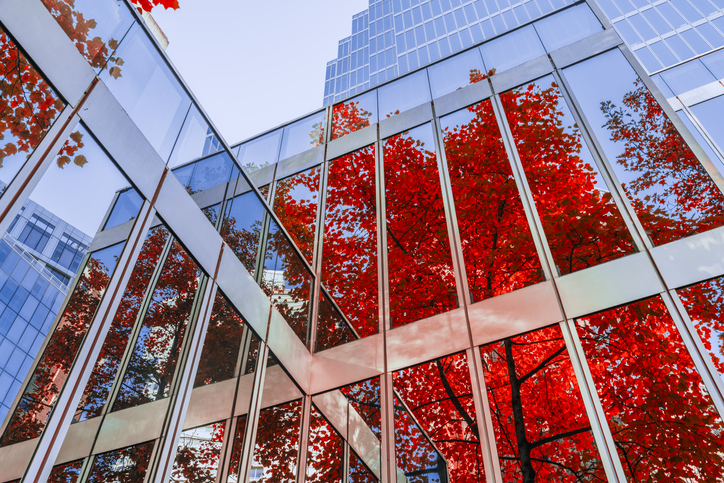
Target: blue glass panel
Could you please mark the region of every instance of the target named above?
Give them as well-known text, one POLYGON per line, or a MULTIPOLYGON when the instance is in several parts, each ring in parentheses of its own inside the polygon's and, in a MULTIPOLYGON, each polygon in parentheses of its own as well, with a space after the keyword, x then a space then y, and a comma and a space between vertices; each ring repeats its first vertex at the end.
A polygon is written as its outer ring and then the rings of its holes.
POLYGON ((282 142, 280 159, 285 159, 305 151, 321 144, 324 138, 324 111, 322 111, 285 127, 282 142))
POLYGON ((487 70, 495 69, 497 73, 500 72, 546 54, 545 50, 533 26, 527 26, 482 45, 480 48, 487 70))
POLYGON ((594 34, 603 30, 602 26, 589 7, 584 3, 575 7, 564 10, 544 19, 537 21, 534 25, 547 51, 550 52, 557 49, 594 34))
POLYGON ((114 227, 133 219, 137 216, 143 203, 143 199, 135 189, 131 188, 120 193, 111 213, 105 225, 104 230, 114 227))
MULTIPOLYGON (((427 72, 423 70, 407 76, 379 88, 379 109, 380 117, 389 117, 424 103, 430 101, 430 91, 427 76, 427 72)), ((414 56, 410 56, 408 60, 412 60, 414 56)))
POLYGON ((470 84, 481 80, 485 70, 479 51, 477 49, 473 49, 446 60, 428 68, 428 71, 433 98, 437 98, 470 84))
POLYGON ((687 63, 670 70, 661 73, 662 77, 674 93, 678 95, 716 80, 712 75, 699 60, 687 63))

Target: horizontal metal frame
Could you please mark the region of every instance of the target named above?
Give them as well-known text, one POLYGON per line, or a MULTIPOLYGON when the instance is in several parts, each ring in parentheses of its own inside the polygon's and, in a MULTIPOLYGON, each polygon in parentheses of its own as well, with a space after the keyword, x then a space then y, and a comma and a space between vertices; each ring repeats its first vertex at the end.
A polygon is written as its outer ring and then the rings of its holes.
POLYGON ((379 125, 379 135, 380 139, 384 139, 405 131, 422 124, 431 121, 433 118, 432 102, 427 102, 416 107, 400 113, 392 117, 380 120, 379 125))
POLYGON ((351 153, 357 150, 372 144, 377 141, 377 129, 378 123, 375 123, 331 141, 327 145, 326 160, 332 160, 351 153))
POLYGON ((490 77, 494 92, 500 93, 518 86, 549 74, 554 71, 554 67, 548 55, 543 55, 501 73, 497 73, 490 77))
POLYGON ((280 180, 293 175, 322 164, 324 160, 325 145, 320 145, 291 157, 278 161, 275 178, 280 180))
POLYGON ((549 54, 552 61, 557 68, 561 69, 592 57, 618 46, 623 43, 615 29, 608 29, 583 39, 554 51, 549 54))

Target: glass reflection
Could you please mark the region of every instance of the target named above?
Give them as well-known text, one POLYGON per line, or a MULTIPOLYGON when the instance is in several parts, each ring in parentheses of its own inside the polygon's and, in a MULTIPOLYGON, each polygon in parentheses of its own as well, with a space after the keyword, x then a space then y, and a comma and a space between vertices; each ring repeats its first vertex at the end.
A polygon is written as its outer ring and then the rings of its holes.
POLYGON ((97 455, 95 457, 87 482, 90 483, 101 483, 140 482, 144 481, 148 467, 149 462, 154 446, 154 441, 97 455))
POLYGON ((325 111, 321 111, 306 118, 289 125, 285 127, 281 147, 279 159, 282 160, 303 152, 314 147, 321 145, 324 141, 324 123, 325 111))
POLYGON ((339 311, 324 293, 320 293, 317 323, 317 338, 315 346, 315 352, 322 351, 345 343, 357 339, 358 337, 339 311))
POLYGON ((374 378, 368 380, 347 386, 340 389, 342 393, 347 399, 349 403, 363 420, 375 435, 381 442, 381 403, 380 382, 379 378, 374 378))
POLYGON ((238 475, 240 470, 239 466, 241 461, 241 453, 243 449, 243 444, 246 427, 247 417, 248 416, 244 415, 237 418, 236 430, 232 444, 231 456, 229 466, 227 481, 227 483, 238 483, 238 475))
POLYGON ((530 25, 509 33, 482 45, 480 49, 487 70, 491 71, 500 72, 509 69, 546 54, 546 52, 537 33, 532 25, 530 25))
POLYGON ((394 82, 382 86, 378 90, 379 114, 382 119, 391 117, 405 111, 413 108, 430 101, 431 99, 430 87, 428 82, 427 71, 423 70, 398 79, 394 82))
POLYGON ((432 97, 436 99, 444 95, 473 83, 483 80, 485 77, 475 74, 486 71, 479 51, 475 49, 462 53, 440 63, 434 65, 428 68, 432 97))
MULTIPOLYGON (((404 401, 424 433, 431 441, 446 460, 449 480, 441 479, 453 483, 486 481, 484 471, 468 366, 465 354, 461 353, 394 373, 394 386, 397 396, 404 401)), ((410 451, 404 446, 401 434, 409 434, 411 444, 422 435, 409 428, 402 430, 398 426, 412 422, 404 417, 395 421, 398 448, 402 445, 407 455, 402 459, 407 461, 409 466, 401 469, 407 474, 419 468, 427 468, 434 463, 434 453, 420 454, 415 457, 409 455, 410 451)), ((444 466, 437 464, 437 472, 444 471, 444 466)))
POLYGON ((656 246, 720 226, 724 223, 724 197, 694 155, 663 110, 641 81, 620 51, 613 50, 566 69, 565 74, 611 165, 649 237, 656 246))
POLYGON ((154 289, 149 306, 146 312, 122 383, 113 410, 120 410, 168 397, 179 354, 183 344, 201 276, 201 270, 178 243, 174 241, 154 289))
POLYGON ((136 218, 144 201, 140 194, 134 188, 129 188, 119 194, 114 206, 103 229, 106 230, 119 225, 136 218))
POLYGON ((82 421, 100 415, 107 401, 115 380, 132 331, 144 300, 153 274, 169 238, 169 233, 164 227, 160 226, 149 231, 126 287, 113 320, 107 334, 99 355, 85 389, 74 418, 74 422, 82 421))
POLYGON ((311 273, 277 224, 273 220, 270 224, 263 274, 262 288, 302 342, 306 345, 308 338, 308 317, 312 278, 311 273))
POLYGON ((577 320, 577 330, 625 473, 629 481, 676 481, 699 482, 720 481, 724 465, 724 456, 721 451, 724 441, 724 425, 684 344, 662 300, 657 297, 613 309, 577 320))
POLYGON ((103 296, 123 247, 123 242, 91 254, 60 319, 36 367, 33 375, 7 425, 5 432, 0 440, 0 446, 6 446, 40 436, 44 428, 75 359, 98 306, 103 296))
POLYGON ((543 280, 542 270, 510 164, 498 127, 491 101, 488 100, 443 118, 442 123, 445 149, 468 281, 472 301, 479 301, 539 282, 543 280))
POLYGON ((375 170, 375 152, 373 145, 332 161, 329 165, 325 209, 322 270, 322 279, 330 294, 361 338, 377 333, 379 312, 378 297, 377 242, 377 213, 375 170))
POLYGON ((445 460, 431 443, 428 435, 421 430, 399 399, 395 395, 394 402, 395 457, 396 456, 398 472, 402 472, 410 483, 447 482, 447 466, 445 460))
POLYGON ((549 76, 506 93, 501 97, 525 173, 556 265, 563 275, 618 258, 635 251, 632 239, 575 121, 553 77, 549 76))
POLYGON ((256 273, 256 269, 263 219, 265 212, 265 208, 254 192, 250 191, 234 198, 227 204, 221 230, 221 236, 252 276, 256 273))
POLYGON ((175 143, 172 153, 168 161, 168 166, 172 168, 197 158, 203 157, 222 150, 222 146, 204 118, 196 105, 191 105, 178 138, 175 143))
POLYGON ((54 466, 48 478, 47 483, 76 483, 79 479, 84 460, 80 460, 78 461, 72 462, 60 465, 54 466))
POLYGON ((588 5, 584 4, 580 4, 538 21, 533 25, 548 53, 594 34, 603 30, 602 26, 588 5))
POLYGON ((555 482, 564 481, 607 481, 592 434, 590 425, 561 330, 558 325, 484 346, 481 349, 485 379, 502 474, 505 481, 555 482))
POLYGON ((390 305, 392 328, 457 308, 457 302, 453 269, 436 156, 431 125, 427 124, 384 141, 385 189, 387 214, 387 240, 389 275, 390 305))
POLYGON ((189 194, 197 193, 228 182, 234 175, 238 174, 238 170, 231 158, 225 151, 216 155, 211 156, 182 167, 173 170, 174 174, 179 181, 186 189, 189 194))
POLYGON ((297 460, 301 419, 301 401, 295 401, 286 404, 265 409, 260 411, 256 440, 252 465, 262 469, 260 477, 257 481, 264 483, 294 483, 296 480, 297 460))
POLYGON ((306 260, 311 263, 314 249, 314 238, 316 231, 318 197, 320 178, 320 168, 316 167, 278 181, 277 180, 273 208, 281 223, 286 229, 306 260))
POLYGON ((309 444, 307 456, 306 483, 313 483, 342 482, 343 476, 343 466, 344 444, 343 440, 335 430, 324 418, 316 407, 312 407, 311 413, 309 435, 309 444))
POLYGON ((372 91, 336 105, 333 107, 332 122, 332 139, 336 139, 378 122, 377 99, 377 91, 372 91))
POLYGON ((254 171, 277 162, 279 153, 279 149, 283 132, 283 129, 279 129, 273 132, 247 142, 238 147, 237 159, 243 168, 249 172, 254 171))
POLYGON ((349 452, 349 466, 348 483, 378 483, 378 479, 374 475, 364 464, 360 458, 352 451, 349 452))
POLYGON ((171 475, 171 481, 186 481, 196 483, 212 483, 216 481, 217 471, 225 430, 225 423, 221 422, 206 426, 184 431, 181 434, 171 475))

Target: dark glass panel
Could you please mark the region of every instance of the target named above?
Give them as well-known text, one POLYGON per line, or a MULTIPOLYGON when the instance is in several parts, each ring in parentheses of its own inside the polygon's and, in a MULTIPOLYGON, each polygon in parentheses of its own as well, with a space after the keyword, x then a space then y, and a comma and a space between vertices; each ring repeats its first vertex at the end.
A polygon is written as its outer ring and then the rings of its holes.
POLYGON ((374 475, 364 464, 360 458, 352 451, 349 452, 349 468, 348 483, 378 483, 378 479, 374 475))
POLYGON ((121 362, 127 346, 130 335, 136 322, 153 274, 169 237, 168 231, 164 227, 160 226, 149 231, 108 332, 74 417, 74 422, 82 421, 100 415, 108 399, 112 386, 116 380, 121 362))
POLYGON ((538 481, 545 482, 572 481, 607 481, 592 434, 590 425, 560 327, 554 326, 481 347, 483 366, 501 470, 505 481, 538 481))
POLYGON ((586 358, 624 470, 629 481, 670 481, 703 482, 720 481, 724 467, 724 456, 721 451, 724 441, 724 425, 675 325, 662 300, 656 297, 576 320, 577 328, 586 358))
POLYGON ((301 401, 295 401, 290 403, 261 410, 259 418, 252 466, 262 469, 262 474, 257 481, 264 483, 294 483, 296 479, 297 463, 301 417, 301 401))
POLYGON ((149 462, 154 446, 154 442, 148 442, 146 443, 105 453, 95 456, 94 462, 88 479, 88 483, 130 483, 143 482, 147 471, 149 462))
POLYGON ((231 456, 229 466, 227 483, 236 483, 238 480, 239 467, 241 460, 241 453, 243 449, 243 444, 247 420, 247 416, 243 415, 237 419, 236 430, 232 444, 231 456))
POLYGON ((389 275, 390 305, 392 328, 454 309, 457 305, 454 276, 432 130, 431 125, 427 124, 384 141, 385 186, 387 217, 387 240, 389 275))
POLYGON ((223 421, 206 426, 188 430, 181 433, 170 481, 186 481, 196 483, 215 483, 226 425, 223 421))
POLYGON ((319 304, 317 322, 317 338, 315 348, 315 352, 322 351, 340 345, 358 338, 354 331, 339 311, 328 299, 324 293, 320 293, 319 298, 319 304))
MULTIPOLYGON (((4 183, 10 183, 30 155, 41 141, 55 119, 65 106, 59 97, 4 32, 0 29, 0 114, 0 137, 3 141, 0 150, 0 178, 4 183)), ((0 190, 0 195, 4 190, 4 186, 0 190)))
POLYGON ((122 65, 121 59, 111 57, 118 44, 133 23, 133 15, 126 6, 118 2, 100 2, 96 0, 42 0, 42 2, 66 34, 89 63, 97 71, 106 66, 106 62, 111 58, 111 65, 122 65))
MULTIPOLYGON (((450 483, 475 482, 486 482, 467 359, 464 352, 394 373, 394 387, 398 396, 404 401, 422 430, 432 441, 448 463, 448 475, 450 483)), ((405 468, 406 473, 412 468, 405 468)), ((425 461, 422 457, 419 462, 425 461)))
POLYGON ((109 216, 103 229, 104 230, 117 226, 133 219, 137 216, 143 203, 143 199, 135 189, 131 188, 120 193, 111 213, 109 216))
POLYGON ((677 290, 681 300, 689 316, 692 321, 701 340, 709 355, 714 366, 724 381, 724 278, 717 278, 689 287, 677 290))
POLYGON ((443 482, 447 481, 447 466, 443 458, 429 440, 429 436, 423 432, 397 397, 395 395, 394 404, 395 452, 397 463, 397 470, 405 475, 409 483, 422 483, 443 482))
POLYGON ((342 482, 344 463, 343 459, 344 451, 344 443, 342 439, 332 426, 326 421, 316 407, 312 407, 310 421, 309 444, 307 456, 306 483, 325 483, 342 482))
POLYGON ((196 264, 175 240, 154 289, 150 304, 145 315, 113 410, 119 410, 168 397, 179 354, 183 344, 200 280, 201 272, 196 264))
POLYGON ((575 121, 555 81, 549 76, 501 95, 507 117, 554 260, 560 272, 566 274, 620 257, 635 251, 631 237, 575 121))
POLYGON ((218 291, 215 300, 196 376, 194 387, 215 383, 234 377, 242 339, 245 328, 245 321, 237 312, 220 291, 218 291))
POLYGON ((120 243, 91 254, 62 315, 36 368, 31 381, 26 388, 9 422, 0 443, 1 447, 38 437, 42 432, 75 359, 98 306, 108 285, 116 263, 124 244, 120 243))
POLYGON ((543 276, 539 259, 494 113, 489 100, 442 118, 445 150, 455 204, 469 287, 473 301, 479 301, 542 281, 543 276))
POLYGON ((285 235, 273 220, 270 224, 268 242, 266 251, 262 287, 265 292, 269 297, 301 341, 306 345, 308 336, 308 317, 312 275, 285 235))
POLYGON ((265 208, 254 192, 250 191, 234 198, 227 204, 225 215, 221 230, 222 237, 252 276, 255 273, 263 220, 265 208))
POLYGON ((330 294, 359 335, 363 337, 377 333, 379 312, 378 296, 377 243, 377 214, 374 146, 370 146, 334 160, 329 164, 325 212, 322 271, 322 279, 330 294))
POLYGON ((316 231, 317 212, 320 177, 320 168, 316 167, 311 169, 283 179, 277 182, 275 191, 274 210, 280 222, 286 229, 307 261, 311 263, 314 249, 314 239, 316 231))
POLYGON ((646 232, 656 246, 720 226, 724 221, 724 197, 694 155, 663 110, 635 73, 621 52, 614 50, 566 69, 565 74, 609 161, 629 198, 646 232))
POLYGON ((336 139, 378 122, 377 99, 377 91, 372 91, 334 106, 332 117, 332 139, 336 139))
POLYGON ((80 460, 78 461, 72 462, 60 465, 54 466, 48 478, 47 483, 76 483, 80 475, 84 460, 80 460))

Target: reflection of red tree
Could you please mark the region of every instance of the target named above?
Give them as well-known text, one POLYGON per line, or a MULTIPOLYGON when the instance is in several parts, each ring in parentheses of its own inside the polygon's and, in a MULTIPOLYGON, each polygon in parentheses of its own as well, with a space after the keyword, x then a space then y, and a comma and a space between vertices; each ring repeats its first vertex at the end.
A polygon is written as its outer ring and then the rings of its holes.
POLYGON ((88 480, 88 483, 135 483, 144 481, 152 451, 154 447, 153 441, 146 443, 118 450, 113 451, 95 456, 88 480))
POLYGON ((225 422, 212 424, 210 438, 206 439, 205 434, 195 435, 198 430, 190 430, 181 435, 181 443, 177 451, 170 481, 175 482, 202 483, 215 483, 220 456, 225 430, 225 422))
POLYGON ((316 408, 312 408, 310 423, 309 442, 307 457, 307 483, 318 483, 339 482, 343 481, 343 464, 344 444, 342 439, 316 408))
POLYGON ((314 249, 314 236, 316 231, 317 211, 317 197, 319 189, 320 175, 320 168, 313 168, 277 182, 275 193, 274 211, 281 223, 287 230, 290 236, 300 250, 303 256, 311 263, 314 249))
POLYGON ((292 483, 296 480, 297 454, 299 445, 300 419, 301 401, 297 401, 261 410, 259 418, 256 442, 254 453, 254 463, 263 467, 263 476, 259 481, 263 483, 292 483))
POLYGON ((718 278, 690 287, 677 290, 680 297, 689 315, 695 326, 701 340, 709 354, 716 369, 720 375, 724 375, 724 343, 722 339, 724 332, 724 278, 718 278))

